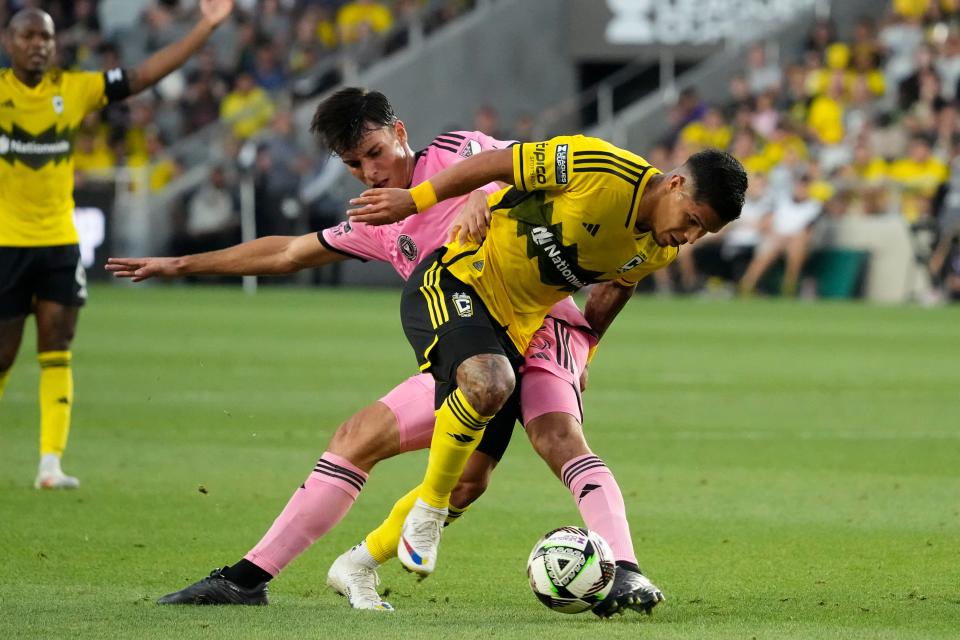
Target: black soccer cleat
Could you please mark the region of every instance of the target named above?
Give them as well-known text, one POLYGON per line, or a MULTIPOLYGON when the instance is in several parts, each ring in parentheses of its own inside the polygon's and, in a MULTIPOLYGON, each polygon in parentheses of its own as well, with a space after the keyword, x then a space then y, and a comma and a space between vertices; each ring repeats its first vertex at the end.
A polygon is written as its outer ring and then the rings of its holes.
POLYGON ((591 609, 598 617, 607 618, 617 613, 622 614, 628 609, 650 614, 655 606, 665 599, 660 589, 641 573, 632 569, 624 567, 618 563, 612 589, 606 598, 591 609))
POLYGON ((156 604, 165 605, 268 605, 266 581, 250 589, 242 587, 224 577, 221 569, 214 569, 209 576, 178 591, 164 596, 158 600, 156 604))

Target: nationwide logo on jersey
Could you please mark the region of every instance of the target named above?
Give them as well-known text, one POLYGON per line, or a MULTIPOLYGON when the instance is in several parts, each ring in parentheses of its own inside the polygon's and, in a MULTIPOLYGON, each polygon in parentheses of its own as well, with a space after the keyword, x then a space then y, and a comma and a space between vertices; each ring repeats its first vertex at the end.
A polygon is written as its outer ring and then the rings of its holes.
POLYGON ((553 223, 553 202, 546 203, 544 191, 522 192, 514 188, 509 191, 494 208, 510 208, 509 217, 517 221, 517 236, 527 236, 527 258, 537 258, 540 282, 572 292, 597 281, 603 273, 589 270, 580 266, 578 260, 578 247, 576 243, 568 246, 563 243, 562 223, 553 223))
POLYGON ((640 252, 634 257, 623 265, 617 269, 617 273, 624 273, 638 266, 646 261, 647 257, 644 253, 640 252))
POLYGON ((472 298, 468 294, 462 293, 453 293, 451 299, 459 316, 463 318, 468 318, 473 316, 472 298))
POLYGON ((481 152, 482 148, 478 142, 474 140, 470 140, 464 147, 460 152, 459 155, 464 158, 467 158, 481 152))
POLYGON ((67 160, 71 154, 74 129, 68 128, 58 131, 54 125, 37 135, 32 135, 15 124, 9 132, 0 126, 0 158, 12 165, 16 160, 33 169, 38 170, 50 162, 57 163, 67 160))
POLYGON ((397 238, 397 244, 400 250, 407 259, 411 261, 416 261, 419 251, 415 242, 410 236, 403 234, 397 238))

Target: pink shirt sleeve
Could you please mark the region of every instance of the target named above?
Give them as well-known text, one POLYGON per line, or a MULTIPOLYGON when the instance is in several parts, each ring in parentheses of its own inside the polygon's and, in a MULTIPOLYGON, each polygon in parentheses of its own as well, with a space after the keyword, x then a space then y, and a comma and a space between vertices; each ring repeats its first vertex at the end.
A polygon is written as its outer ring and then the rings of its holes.
POLYGON ((330 227, 318 232, 318 238, 322 245, 331 250, 349 257, 365 261, 372 260, 389 261, 377 228, 363 223, 344 221, 334 227, 330 227))

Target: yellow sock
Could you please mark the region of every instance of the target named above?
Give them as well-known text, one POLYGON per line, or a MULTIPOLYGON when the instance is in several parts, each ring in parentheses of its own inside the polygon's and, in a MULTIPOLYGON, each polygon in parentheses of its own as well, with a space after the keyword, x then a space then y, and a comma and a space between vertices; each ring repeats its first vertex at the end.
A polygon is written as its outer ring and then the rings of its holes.
POLYGON ((419 485, 396 502, 388 516, 381 525, 367 535, 365 539, 367 549, 376 561, 382 564, 392 558, 396 557, 402 528, 407 515, 414 505, 419 495, 421 488, 419 485))
POLYGON ((66 446, 69 432, 73 399, 73 381, 71 367, 71 353, 67 351, 48 351, 37 354, 41 369, 39 393, 41 421, 40 438, 40 455, 54 454, 60 457, 66 446))
POLYGON ((3 397, 5 388, 9 379, 12 366, 11 369, 7 369, 7 370, 0 373, 0 400, 3 397))
POLYGON ((487 423, 491 420, 492 416, 481 416, 471 407, 459 388, 448 396, 436 413, 436 418, 426 473, 421 488, 420 498, 429 505, 438 508, 447 508, 451 494, 461 475, 468 459, 479 443, 487 423))
POLYGON ((448 526, 454 523, 469 509, 470 504, 463 508, 456 507, 451 504, 448 508, 448 514, 444 523, 444 527, 448 526))

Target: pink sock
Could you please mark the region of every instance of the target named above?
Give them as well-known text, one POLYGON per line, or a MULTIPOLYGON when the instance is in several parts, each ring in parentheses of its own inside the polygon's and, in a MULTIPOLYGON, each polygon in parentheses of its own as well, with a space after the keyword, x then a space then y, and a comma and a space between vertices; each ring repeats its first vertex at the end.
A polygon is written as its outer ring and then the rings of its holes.
POLYGON ((305 482, 293 495, 282 512, 262 539, 244 558, 275 577, 281 570, 315 541, 324 535, 344 517, 356 500, 369 475, 345 459, 329 452, 325 452, 305 482))
POLYGON ((625 506, 621 491, 613 475, 601 459, 594 455, 590 454, 576 457, 564 464, 561 470, 561 478, 572 494, 587 528, 600 534, 611 546, 616 561, 625 561, 637 564, 625 512, 625 506))

